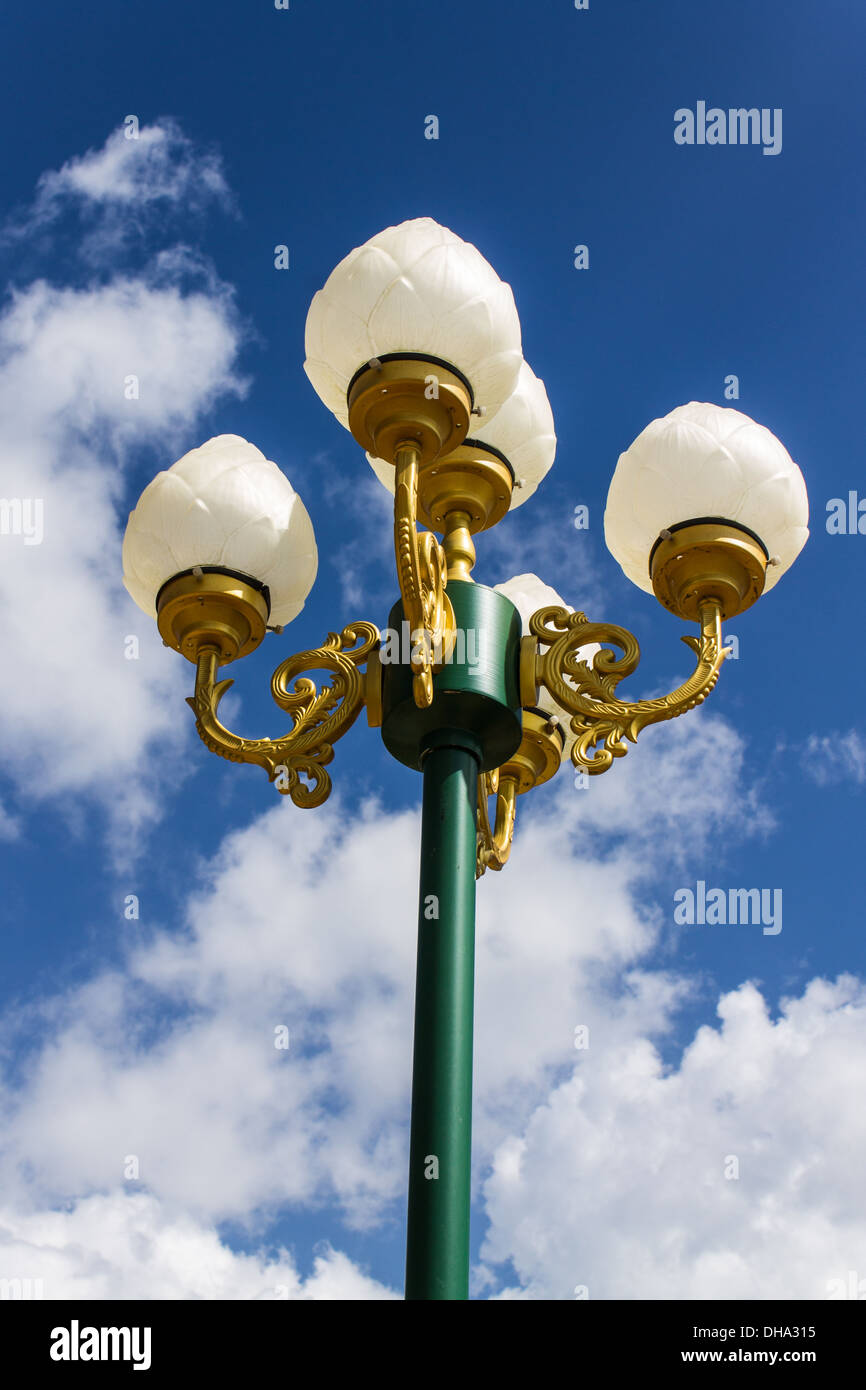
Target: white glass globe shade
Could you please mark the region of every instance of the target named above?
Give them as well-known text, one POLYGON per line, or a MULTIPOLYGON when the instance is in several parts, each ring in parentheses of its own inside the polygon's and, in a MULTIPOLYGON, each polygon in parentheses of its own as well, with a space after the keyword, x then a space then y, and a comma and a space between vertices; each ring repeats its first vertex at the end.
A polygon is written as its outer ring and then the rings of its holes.
MULTIPOLYGON (((490 446, 507 459, 514 473, 515 483, 511 496, 510 510, 520 506, 532 496, 552 465, 556 448, 553 415, 543 383, 523 360, 514 390, 502 407, 488 422, 486 417, 474 417, 470 429, 471 439, 490 446)), ((367 453, 367 458, 378 480, 393 494, 395 487, 395 468, 390 464, 367 453)))
MULTIPOLYGON (((529 635, 529 620, 534 612, 548 606, 564 607, 570 613, 574 611, 553 588, 542 581, 535 574, 528 573, 516 576, 501 584, 494 586, 495 591, 501 593, 512 602, 520 614, 525 635, 529 635)), ((570 729, 571 714, 560 705, 543 685, 539 688, 538 707, 545 713, 557 719, 561 728, 565 741, 562 754, 562 762, 568 760, 577 737, 570 729)), ((575 656, 577 660, 584 661, 591 668, 594 656, 601 648, 599 643, 589 643, 577 650, 575 656)))
POLYGON ((476 248, 430 218, 419 218, 382 230, 338 264, 311 303, 306 324, 306 372, 317 393, 342 424, 348 428, 347 390, 354 376, 371 359, 401 352, 442 359, 467 378, 476 401, 492 417, 514 389, 522 358, 520 326, 512 292, 476 248))
POLYGON ((524 503, 535 491, 553 464, 556 447, 553 415, 544 385, 524 360, 515 389, 499 411, 488 421, 483 418, 479 424, 470 426, 471 438, 490 445, 507 458, 515 475, 515 484, 510 505, 512 509, 524 503))
POLYGON ((711 404, 691 402, 652 422, 620 457, 609 489, 604 521, 606 543, 627 576, 642 590, 653 592, 648 560, 661 531, 683 522, 708 518, 725 519, 745 527, 760 539, 772 562, 767 568, 765 590, 772 588, 798 555, 808 536, 808 498, 803 476, 780 441, 770 431, 740 411, 711 404))
POLYGON ((268 586, 271 595, 270 623, 284 626, 300 613, 317 573, 317 552, 312 524, 303 503, 281 470, 249 442, 235 435, 220 435, 188 453, 148 484, 129 518, 123 544, 124 584, 137 605, 153 617, 157 594, 167 580, 196 566, 218 566, 244 574, 268 586))

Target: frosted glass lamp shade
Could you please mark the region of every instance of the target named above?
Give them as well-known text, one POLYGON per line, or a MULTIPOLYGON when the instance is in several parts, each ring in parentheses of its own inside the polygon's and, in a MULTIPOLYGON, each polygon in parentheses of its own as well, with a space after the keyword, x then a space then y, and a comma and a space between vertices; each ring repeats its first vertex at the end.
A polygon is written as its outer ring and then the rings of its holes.
MULTIPOLYGON (((514 391, 493 417, 472 417, 471 438, 464 442, 464 448, 470 448, 473 442, 489 446, 506 458, 514 474, 515 484, 511 493, 510 510, 520 506, 530 498, 551 467, 555 456, 556 444, 553 415, 543 383, 523 360, 514 391)), ((368 453, 367 458, 378 480, 393 493, 395 486, 395 469, 386 460, 378 459, 368 453)))
POLYGON ((476 248, 430 218, 419 218, 385 229, 344 257, 312 300, 306 323, 306 372, 318 395, 342 424, 348 428, 347 392, 353 377, 372 359, 400 353, 437 359, 454 367, 468 382, 477 405, 493 416, 514 389, 522 359, 520 325, 511 289, 499 277, 476 248))
POLYGON ((782 444, 770 431, 741 412, 712 404, 691 402, 652 422, 620 457, 609 490, 604 522, 606 543, 627 576, 642 590, 654 592, 649 570, 650 555, 661 532, 688 521, 709 518, 728 521, 745 528, 759 539, 769 559, 764 588, 770 589, 793 562, 808 538, 808 499, 803 475, 782 444))
POLYGON ((472 425, 472 438, 495 449, 507 459, 514 473, 515 483, 511 499, 511 510, 524 503, 534 492, 553 464, 556 447, 553 415, 544 385, 524 360, 514 390, 502 407, 489 421, 484 416, 478 426, 472 425))
MULTIPOLYGON (((566 608, 569 613, 574 611, 553 588, 542 581, 534 574, 528 573, 516 576, 501 584, 494 586, 495 590, 510 600, 518 610, 522 619, 524 635, 529 634, 529 618, 542 607, 555 606, 566 608)), ((542 685, 539 690, 538 707, 546 714, 558 720, 565 740, 562 755, 562 762, 569 760, 577 736, 570 729, 571 716, 542 685)), ((584 661, 591 667, 594 656, 601 649, 599 643, 590 643, 578 649, 575 659, 584 661)))
POLYGON ((123 543, 124 584, 137 605, 154 617, 157 593, 170 578, 198 566, 217 566, 246 575, 269 587, 271 624, 284 626, 300 613, 317 573, 317 552, 312 524, 302 501, 280 469, 249 442, 235 435, 221 435, 189 452, 147 485, 129 519, 123 543))

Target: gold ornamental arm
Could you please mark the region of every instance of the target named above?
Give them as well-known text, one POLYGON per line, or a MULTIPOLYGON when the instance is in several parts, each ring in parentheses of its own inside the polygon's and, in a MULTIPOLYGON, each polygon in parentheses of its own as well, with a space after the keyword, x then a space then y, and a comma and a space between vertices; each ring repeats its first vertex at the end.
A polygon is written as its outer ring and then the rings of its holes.
POLYGON ((669 695, 653 700, 626 702, 615 697, 619 682, 634 672, 641 656, 637 640, 626 629, 610 624, 589 622, 582 612, 570 613, 562 607, 548 607, 537 611, 530 619, 530 631, 543 649, 533 656, 536 684, 544 687, 571 717, 570 728, 577 737, 571 754, 573 764, 591 774, 600 774, 610 767, 614 758, 626 755, 625 741, 634 743, 645 726, 675 718, 702 703, 715 686, 723 660, 731 650, 722 647, 720 603, 710 597, 700 604, 700 637, 686 636, 682 639, 698 657, 693 675, 669 695), (577 657, 578 650, 590 643, 606 643, 589 664, 577 657), (611 647, 620 648, 619 658, 611 647))
POLYGON ((517 782, 513 776, 501 776, 498 769, 492 772, 479 774, 478 783, 478 813, 476 878, 481 877, 487 868, 498 871, 502 869, 509 858, 513 836, 516 812, 517 782), (496 795, 495 821, 491 827, 488 800, 491 795, 496 795))
POLYGON ((540 709, 531 707, 522 709, 522 735, 520 744, 508 761, 494 771, 480 774, 478 781, 478 797, 476 855, 476 879, 488 869, 501 870, 509 858, 515 826, 517 797, 550 780, 561 766, 565 741, 559 722, 540 709), (491 795, 496 797, 495 817, 491 826, 488 799, 491 795))
POLYGON ((360 621, 347 625, 339 634, 331 632, 323 646, 290 656, 274 671, 270 690, 277 705, 291 716, 292 729, 280 738, 247 739, 230 732, 218 719, 218 706, 233 679, 216 680, 219 656, 215 646, 203 645, 197 654, 195 695, 186 701, 195 712, 197 733, 210 751, 232 762, 258 764, 266 770, 270 780, 300 808, 322 805, 331 792, 331 779, 325 767, 333 760, 333 745, 351 727, 364 704, 364 684, 360 669, 379 643, 379 630, 371 623, 360 621), (325 671, 332 673, 332 682, 319 688, 304 672, 325 671))

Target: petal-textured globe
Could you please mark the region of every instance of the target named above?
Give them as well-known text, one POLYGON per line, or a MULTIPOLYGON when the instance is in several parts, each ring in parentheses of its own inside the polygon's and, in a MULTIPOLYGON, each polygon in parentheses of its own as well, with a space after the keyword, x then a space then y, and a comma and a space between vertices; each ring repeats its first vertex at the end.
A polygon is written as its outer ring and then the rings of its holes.
POLYGON ((693 401, 652 422, 619 458, 609 491, 604 523, 606 544, 626 575, 642 590, 653 592, 649 571, 649 556, 661 531, 687 521, 710 517, 741 524, 760 538, 772 562, 766 572, 765 591, 775 585, 800 552, 808 536, 808 498, 802 473, 779 440, 767 429, 738 410, 693 401))
MULTIPOLYGON (((574 611, 551 586, 546 584, 535 574, 527 573, 516 576, 501 584, 494 586, 495 590, 510 600, 518 610, 522 619, 524 634, 529 634, 529 620, 533 613, 547 606, 565 607, 569 613, 574 611)), ((568 760, 577 737, 570 729, 571 716, 542 685, 539 690, 538 706, 542 711, 558 720, 565 740, 561 762, 568 760)), ((595 655, 601 649, 599 643, 589 643, 577 650, 574 659, 584 661, 590 666, 595 655)))
POLYGON ((235 435, 220 435, 188 453, 148 484, 129 518, 123 544, 124 584, 137 605, 153 617, 157 593, 166 581, 195 566, 215 565, 245 574, 268 586, 271 600, 270 623, 284 626, 300 613, 317 573, 317 552, 312 524, 304 504, 280 469, 249 442, 235 435))
MULTIPOLYGON (((520 506, 531 497, 551 467, 555 456, 556 444, 553 415, 544 385, 523 360, 514 391, 491 419, 471 425, 471 438, 464 442, 470 445, 472 440, 489 445, 507 459, 515 475, 515 485, 511 493, 510 510, 520 506)), ((386 461, 368 454, 367 458, 379 481, 393 493, 395 488, 395 468, 386 461)))
POLYGON ((499 411, 488 421, 484 419, 478 427, 472 427, 472 438, 490 445, 508 459, 515 476, 515 484, 511 500, 511 510, 524 503, 534 492, 552 466, 556 449, 556 440, 553 415, 544 385, 524 360, 521 366, 515 389, 499 411))
POLYGON ((476 248, 430 218, 419 218, 385 229, 344 257, 312 300, 306 323, 306 372, 317 393, 342 424, 348 428, 347 390, 353 377, 370 359, 400 352, 438 358, 453 366, 469 381, 477 405, 493 416, 514 389, 522 359, 520 325, 510 286, 503 282, 476 248))

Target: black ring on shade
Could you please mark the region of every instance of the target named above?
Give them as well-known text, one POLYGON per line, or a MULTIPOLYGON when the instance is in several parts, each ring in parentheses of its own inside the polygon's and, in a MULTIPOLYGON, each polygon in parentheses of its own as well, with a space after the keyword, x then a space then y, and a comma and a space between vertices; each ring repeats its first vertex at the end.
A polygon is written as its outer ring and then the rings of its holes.
MULTIPOLYGON (((665 528, 672 536, 678 531, 688 527, 710 524, 721 524, 743 532, 755 541, 760 547, 768 562, 770 557, 766 545, 758 534, 740 522, 734 522, 727 518, 716 516, 694 518, 680 522, 665 528)), ((653 545, 649 558, 649 572, 652 573, 652 563, 656 550, 665 538, 660 534, 653 545)))
MULTIPOLYGON (((474 409, 475 401, 474 392, 471 384, 462 372, 451 363, 443 359, 428 354, 408 351, 399 351, 386 354, 376 355, 375 360, 381 363, 399 360, 426 362, 444 368, 458 377, 466 388, 470 398, 470 406, 474 409)), ((370 368, 370 364, 374 359, 368 359, 353 375, 348 385, 346 395, 348 404, 348 398, 356 381, 370 368)))

